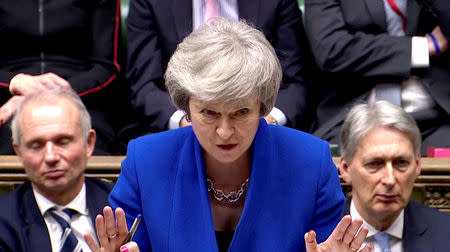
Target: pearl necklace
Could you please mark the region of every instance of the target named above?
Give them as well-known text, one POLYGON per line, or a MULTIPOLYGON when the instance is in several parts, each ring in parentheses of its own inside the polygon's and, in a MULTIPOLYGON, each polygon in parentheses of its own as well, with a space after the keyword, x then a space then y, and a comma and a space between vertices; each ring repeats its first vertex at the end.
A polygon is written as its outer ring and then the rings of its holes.
POLYGON ((208 191, 209 192, 213 191, 212 192, 213 197, 217 200, 222 201, 226 199, 229 203, 233 203, 238 201, 247 191, 248 187, 249 178, 247 178, 238 191, 233 191, 228 194, 224 194, 223 190, 214 188, 214 185, 212 181, 208 178, 207 177, 208 191))

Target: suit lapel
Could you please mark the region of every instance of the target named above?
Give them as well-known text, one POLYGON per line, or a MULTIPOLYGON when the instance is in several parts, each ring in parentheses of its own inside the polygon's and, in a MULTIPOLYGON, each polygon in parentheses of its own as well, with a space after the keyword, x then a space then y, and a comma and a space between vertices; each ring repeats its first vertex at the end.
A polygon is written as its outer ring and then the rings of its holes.
POLYGON ((343 210, 342 216, 343 214, 343 216, 348 215, 350 214, 350 210, 351 202, 352 198, 350 197, 346 199, 345 204, 343 210))
POLYGON ((419 16, 421 8, 417 1, 415 0, 408 0, 407 5, 407 26, 406 28, 407 30, 406 34, 409 35, 413 35, 417 29, 418 24, 419 20, 419 16))
POLYGON ((108 198, 108 193, 102 190, 100 190, 90 178, 86 178, 85 182, 86 186, 86 198, 87 206, 91 220, 95 227, 95 219, 98 214, 102 214, 103 212, 103 208, 108 205, 109 205, 108 198))
POLYGON ((43 217, 40 212, 38 207, 30 185, 29 189, 24 193, 23 199, 24 205, 23 203, 19 211, 21 216, 23 216, 25 224, 24 228, 22 230, 23 236, 29 241, 25 243, 30 245, 28 249, 37 249, 44 252, 51 252, 51 246, 49 234, 43 217))
POLYGON ((365 3, 370 16, 372 17, 373 22, 383 30, 385 31, 387 30, 386 15, 384 7, 384 0, 363 0, 365 3))
POLYGON ((423 221, 420 217, 415 214, 414 207, 412 204, 408 204, 408 205, 405 209, 404 223, 403 234, 403 241, 404 251, 432 251, 432 247, 427 240, 425 234, 428 228, 428 224, 423 221))
POLYGON ((259 19, 258 13, 261 13, 260 10, 263 6, 261 6, 261 1, 259 0, 238 0, 238 5, 239 19, 244 19, 250 21, 256 26, 258 26, 259 19))
POLYGON ((192 26, 192 1, 181 0, 171 0, 170 6, 170 10, 172 17, 175 23, 175 27, 178 41, 182 41, 193 29, 192 26))

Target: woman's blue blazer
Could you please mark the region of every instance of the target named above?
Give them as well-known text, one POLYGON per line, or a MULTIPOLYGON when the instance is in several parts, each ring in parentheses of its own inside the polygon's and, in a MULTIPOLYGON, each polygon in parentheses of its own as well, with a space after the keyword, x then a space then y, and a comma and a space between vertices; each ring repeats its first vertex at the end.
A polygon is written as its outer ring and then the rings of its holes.
MULTIPOLYGON (((242 214, 228 251, 305 251, 304 234, 310 230, 315 230, 319 242, 326 240, 341 218, 344 199, 336 167, 333 163, 327 142, 300 131, 280 126, 269 125, 262 119, 252 145, 252 163, 248 189, 242 214)), ((186 127, 137 138, 129 143, 127 157, 123 162, 121 174, 110 196, 110 202, 113 207, 122 207, 126 213, 128 227, 133 221, 140 212, 143 218, 134 238, 142 251, 218 251, 206 180, 202 149, 191 127, 186 127)))

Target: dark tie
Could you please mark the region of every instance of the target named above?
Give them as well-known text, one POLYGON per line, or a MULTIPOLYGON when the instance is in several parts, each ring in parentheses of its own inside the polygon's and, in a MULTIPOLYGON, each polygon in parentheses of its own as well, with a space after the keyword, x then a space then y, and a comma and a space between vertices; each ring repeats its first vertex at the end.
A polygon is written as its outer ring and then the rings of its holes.
POLYGON ((382 252, 391 252, 390 243, 390 239, 389 234, 388 234, 384 232, 380 232, 376 234, 375 235, 374 237, 377 243, 378 243, 380 247, 382 252))
POLYGON ((52 217, 56 220, 61 227, 63 233, 61 237, 61 247, 60 252, 82 252, 82 248, 80 243, 79 243, 70 226, 71 218, 76 211, 71 209, 58 210, 56 209, 50 209, 49 212, 52 217))

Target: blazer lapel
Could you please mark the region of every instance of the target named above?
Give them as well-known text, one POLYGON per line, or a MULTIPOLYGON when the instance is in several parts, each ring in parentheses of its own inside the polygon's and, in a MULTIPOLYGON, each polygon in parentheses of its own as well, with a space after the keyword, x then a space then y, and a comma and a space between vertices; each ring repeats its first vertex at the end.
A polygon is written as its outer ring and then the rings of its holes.
MULTIPOLYGON (((265 196, 269 195, 266 185, 268 184, 268 180, 271 175, 268 167, 277 167, 274 146, 266 143, 272 141, 267 139, 272 137, 268 130, 268 126, 264 119, 261 119, 258 130, 256 134, 252 148, 252 161, 251 172, 249 180, 249 185, 244 207, 241 217, 236 229, 229 251, 246 251, 250 248, 255 251, 264 251, 265 248, 258 247, 261 243, 256 239, 254 234, 255 232, 254 227, 256 222, 261 221, 260 217, 262 208, 266 208, 270 203, 265 202, 269 199, 265 196)), ((266 226, 269 230, 271 227, 269 221, 266 226)), ((271 170, 277 170, 276 168, 271 170)))
POLYGON ((260 0, 239 0, 238 3, 238 7, 239 19, 244 19, 250 21, 256 26, 258 26, 259 22, 259 17, 258 13, 261 13, 259 9, 263 7, 260 0))
MULTIPOLYGON (((194 134, 192 134, 185 142, 181 152, 176 179, 173 200, 173 206, 169 237, 169 239, 175 241, 169 249, 175 251, 218 251, 213 220, 210 203, 209 194, 207 190, 206 176, 203 158, 202 149, 194 134)), ((274 147, 267 144, 267 124, 261 120, 259 128, 254 141, 253 150, 252 167, 249 182, 249 186, 243 211, 235 232, 229 251, 244 251, 248 244, 253 244, 249 246, 257 251, 258 241, 253 238, 255 222, 259 220, 259 214, 267 199, 264 197, 266 189, 267 179, 271 176, 267 172, 267 167, 274 166, 276 161, 272 148, 274 147)))
POLYGON ((46 225, 38 207, 32 191, 31 187, 24 193, 23 202, 26 204, 23 204, 20 210, 20 214, 24 219, 25 225, 22 231, 24 237, 28 238, 29 250, 37 250, 45 252, 52 252, 49 234, 46 225))
POLYGON ((370 16, 371 16, 374 23, 375 24, 380 27, 383 31, 387 31, 386 14, 385 12, 383 0, 364 0, 365 3, 370 16))
POLYGON ((425 234, 428 228, 428 224, 423 221, 420 217, 414 214, 414 208, 409 203, 405 210, 403 234, 403 239, 404 251, 432 251, 432 247, 426 239, 425 234))
POLYGON ((170 8, 171 14, 175 23, 175 27, 178 41, 182 41, 193 29, 192 26, 192 1, 178 0, 171 0, 170 8))
POLYGON ((173 207, 169 234, 170 244, 169 251, 218 251, 215 235, 215 231, 214 227, 206 181, 206 177, 202 152, 202 149, 193 132, 190 136, 186 137, 186 141, 181 150, 180 157, 177 167, 177 171, 173 196, 173 207))

